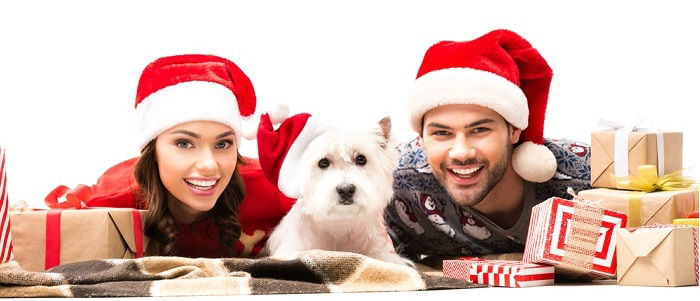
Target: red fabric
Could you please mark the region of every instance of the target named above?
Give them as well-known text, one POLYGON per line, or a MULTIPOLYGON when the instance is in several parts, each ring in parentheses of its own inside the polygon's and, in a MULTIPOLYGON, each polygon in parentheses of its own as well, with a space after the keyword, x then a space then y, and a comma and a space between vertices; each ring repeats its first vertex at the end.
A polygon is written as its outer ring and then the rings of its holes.
MULTIPOLYGON (((244 158, 246 164, 238 166, 246 187, 246 194, 240 206, 239 218, 242 228, 242 238, 234 247, 239 256, 254 256, 258 255, 271 231, 291 208, 295 201, 285 196, 264 177, 258 159, 244 158)), ((92 186, 93 193, 92 198, 86 202, 89 207, 111 207, 147 209, 145 203, 137 199, 136 194, 138 187, 133 172, 138 157, 120 163, 109 169, 100 177, 97 184, 92 186)), ((182 225, 177 228, 184 230, 178 235, 178 244, 181 248, 183 256, 192 257, 219 257, 221 248, 216 241, 207 238, 207 227, 212 228, 208 230, 213 237, 218 238, 218 232, 215 226, 209 222, 203 222, 195 225, 182 225)))
POLYGON ((140 79, 137 91, 136 102, 137 107, 143 99, 160 89, 180 83, 192 81, 206 81, 221 84, 229 89, 235 94, 241 116, 250 116, 255 112, 256 98, 253 86, 250 80, 237 65, 227 59, 210 55, 179 55, 177 56, 163 57, 149 64, 144 70, 140 79))
POLYGON ((538 144, 543 144, 543 131, 545 114, 550 84, 552 77, 552 70, 544 59, 530 43, 515 33, 507 30, 496 30, 474 40, 458 42, 452 41, 442 41, 432 46, 426 53, 417 75, 417 79, 431 71, 449 68, 470 68, 490 72, 505 78, 521 88, 528 100, 529 114, 529 125, 521 134, 521 141, 531 141, 538 144))
MULTIPOLYGON (((277 130, 274 130, 269 114, 263 114, 260 120, 259 129, 257 135, 258 147, 258 151, 262 168, 265 175, 270 182, 276 185, 278 184, 280 170, 290 148, 302 131, 311 115, 306 113, 302 113, 293 116, 287 119, 281 124, 277 130)), ((297 158, 291 158, 296 160, 297 158)))

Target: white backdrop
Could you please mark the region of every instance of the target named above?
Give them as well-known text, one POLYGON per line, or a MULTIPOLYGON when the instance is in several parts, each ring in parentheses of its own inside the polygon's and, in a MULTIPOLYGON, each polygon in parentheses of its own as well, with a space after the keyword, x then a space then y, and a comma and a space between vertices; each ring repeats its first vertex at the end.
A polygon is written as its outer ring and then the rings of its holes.
MULTIPOLYGON (((188 53, 208 53, 226 57, 237 63, 253 80, 261 109, 274 102, 288 102, 292 112, 308 111, 342 123, 368 122, 388 113, 393 119, 396 139, 407 140, 414 136, 408 125, 405 101, 426 48, 441 40, 471 40, 493 29, 508 28, 524 36, 542 53, 554 70, 544 136, 588 141, 599 117, 621 117, 646 116, 648 126, 684 131, 684 166, 697 165, 698 130, 697 119, 700 19, 690 6, 667 4, 663 7, 630 1, 585 1, 573 6, 557 2, 433 1, 411 4, 406 2, 354 1, 344 3, 287 1, 274 3, 147 1, 110 3, 59 1, 40 3, 20 0, 18 4, 0 3, 0 145, 6 148, 10 196, 39 206, 47 192, 57 185, 94 184, 98 176, 110 166, 136 155, 134 100, 138 77, 147 63, 161 56, 188 53)), ((256 156, 255 143, 247 142, 242 146, 243 155, 256 156)))

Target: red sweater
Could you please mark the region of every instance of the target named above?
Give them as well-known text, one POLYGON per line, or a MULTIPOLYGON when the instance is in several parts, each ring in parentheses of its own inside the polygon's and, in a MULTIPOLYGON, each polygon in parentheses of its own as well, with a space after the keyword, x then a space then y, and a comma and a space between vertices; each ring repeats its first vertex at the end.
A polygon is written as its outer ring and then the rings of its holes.
MULTIPOLYGON (((267 180, 263 174, 257 159, 243 158, 247 164, 238 166, 246 187, 246 194, 240 206, 239 219, 242 229, 241 237, 234 247, 238 256, 245 257, 257 256, 262 249, 273 228, 278 224, 281 219, 291 208, 295 201, 283 195, 277 188, 267 180)), ((138 189, 133 172, 137 157, 118 164, 106 171, 98 180, 97 184, 92 186, 93 196, 86 204, 92 207, 114 207, 147 209, 143 201, 137 199, 136 193, 138 189)), ((188 225, 178 224, 178 246, 181 256, 190 257, 221 257, 221 247, 217 241, 211 238, 218 238, 218 230, 214 224, 208 221, 188 225)))

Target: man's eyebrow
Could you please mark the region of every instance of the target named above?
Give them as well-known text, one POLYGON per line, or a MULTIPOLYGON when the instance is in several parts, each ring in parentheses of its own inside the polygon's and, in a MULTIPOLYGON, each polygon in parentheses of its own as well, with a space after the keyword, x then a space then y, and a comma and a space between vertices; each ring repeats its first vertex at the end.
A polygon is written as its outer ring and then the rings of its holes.
POLYGON ((201 136, 193 132, 187 130, 183 130, 181 129, 173 132, 170 134, 176 134, 178 133, 187 135, 193 137, 197 139, 201 138, 201 136))
POLYGON ((427 123, 426 127, 434 127, 444 129, 451 129, 451 127, 438 123, 434 122, 432 122, 428 124, 427 123))
POLYGON ((228 131, 226 132, 221 134, 217 136, 216 135, 216 139, 224 138, 225 137, 230 135, 234 135, 236 134, 232 131, 228 131))
POLYGON ((485 118, 485 119, 478 120, 471 123, 465 126, 465 128, 468 128, 478 126, 487 123, 495 122, 495 120, 489 118, 485 118))

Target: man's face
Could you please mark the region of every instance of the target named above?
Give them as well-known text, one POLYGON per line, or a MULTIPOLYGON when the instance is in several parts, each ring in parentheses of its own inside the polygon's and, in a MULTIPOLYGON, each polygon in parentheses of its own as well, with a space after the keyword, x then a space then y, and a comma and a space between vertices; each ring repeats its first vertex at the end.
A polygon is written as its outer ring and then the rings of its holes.
POLYGON ((429 163, 436 177, 458 205, 463 206, 474 206, 483 200, 502 178, 510 164, 513 145, 519 140, 520 130, 512 127, 496 112, 483 106, 458 104, 440 106, 429 111, 423 116, 423 128, 420 136, 422 145, 426 152, 429 163))

